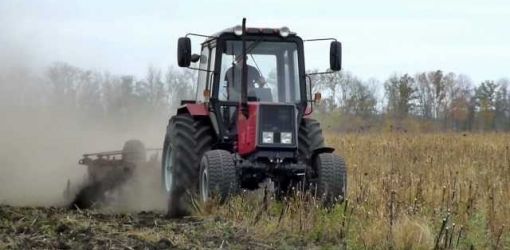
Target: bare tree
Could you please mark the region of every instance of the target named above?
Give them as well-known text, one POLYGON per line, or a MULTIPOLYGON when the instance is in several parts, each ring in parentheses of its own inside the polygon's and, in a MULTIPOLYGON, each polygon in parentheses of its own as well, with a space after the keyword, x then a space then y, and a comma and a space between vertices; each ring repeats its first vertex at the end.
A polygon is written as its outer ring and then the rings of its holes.
POLYGON ((475 97, 476 97, 479 116, 479 125, 482 130, 487 130, 495 128, 495 118, 497 90, 498 86, 494 81, 487 80, 487 81, 482 82, 480 86, 476 88, 475 97))
POLYGON ((188 99, 195 99, 197 94, 202 94, 196 92, 196 87, 197 77, 196 72, 188 70, 181 71, 174 68, 170 67, 165 75, 165 82, 167 86, 168 92, 168 103, 171 108, 175 108, 179 105, 181 100, 188 99))
POLYGON ((77 89, 79 88, 79 77, 81 73, 80 69, 65 63, 56 63, 48 68, 47 72, 47 76, 49 83, 51 91, 51 95, 50 100, 52 100, 52 104, 61 108, 62 109, 74 109, 77 107, 76 96, 77 89))
POLYGON ((501 79, 497 81, 498 89, 496 93, 495 108, 495 130, 510 130, 510 94, 508 89, 510 82, 508 79, 501 79))
POLYGON ((396 75, 393 76, 385 82, 385 86, 386 96, 388 98, 387 105, 387 109, 388 113, 399 119, 405 118, 413 112, 416 106, 415 100, 417 99, 416 92, 415 79, 408 75, 409 74, 405 74, 399 77, 396 75))
POLYGON ((456 76, 455 82, 449 89, 448 93, 449 101, 447 110, 449 119, 450 127, 455 130, 466 130, 472 127, 472 119, 474 119, 472 112, 474 112, 474 107, 472 107, 472 82, 467 76, 463 75, 456 76))

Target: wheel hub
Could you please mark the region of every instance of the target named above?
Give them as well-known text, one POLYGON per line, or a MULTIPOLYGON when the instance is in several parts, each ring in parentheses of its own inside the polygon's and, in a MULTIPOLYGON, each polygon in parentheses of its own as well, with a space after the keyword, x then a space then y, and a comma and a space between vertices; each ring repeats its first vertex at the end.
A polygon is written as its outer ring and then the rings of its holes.
POLYGON ((209 198, 208 172, 207 168, 204 168, 204 169, 200 177, 200 191, 203 203, 204 202, 205 202, 210 199, 209 198))
POLYGON ((173 151, 170 145, 169 145, 165 153, 165 156, 166 160, 164 166, 164 176, 165 188, 167 192, 171 192, 170 191, 172 187, 173 177, 173 164, 174 156, 173 151))

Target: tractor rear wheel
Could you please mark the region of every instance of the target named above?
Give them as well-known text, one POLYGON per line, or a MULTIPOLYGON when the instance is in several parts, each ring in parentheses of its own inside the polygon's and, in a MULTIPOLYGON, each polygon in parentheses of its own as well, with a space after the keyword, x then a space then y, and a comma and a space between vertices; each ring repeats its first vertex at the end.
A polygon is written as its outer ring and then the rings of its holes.
POLYGON ((162 171, 162 184, 168 195, 167 216, 172 218, 185 216, 191 214, 193 210, 193 200, 197 193, 198 188, 199 170, 200 159, 204 152, 210 148, 213 140, 214 133, 206 120, 200 119, 195 119, 188 114, 180 114, 171 118, 168 125, 163 148, 162 171))
POLYGON ((206 202, 213 198, 218 198, 220 202, 224 202, 229 197, 238 193, 239 189, 238 178, 233 158, 230 152, 223 150, 213 150, 205 153, 201 160, 200 169, 200 182, 199 187, 200 191, 200 195, 202 202, 206 202))
POLYGON ((322 134, 322 130, 319 122, 313 119, 303 119, 303 120, 299 128, 298 141, 298 150, 300 157, 304 159, 308 162, 311 162, 311 159, 313 151, 318 148, 324 147, 324 138, 322 134))
POLYGON ((313 182, 315 182, 317 189, 317 194, 323 197, 325 205, 330 205, 336 202, 342 202, 345 198, 347 183, 347 176, 345 162, 341 157, 331 153, 322 153, 315 156, 313 167, 315 170, 315 178, 313 182))

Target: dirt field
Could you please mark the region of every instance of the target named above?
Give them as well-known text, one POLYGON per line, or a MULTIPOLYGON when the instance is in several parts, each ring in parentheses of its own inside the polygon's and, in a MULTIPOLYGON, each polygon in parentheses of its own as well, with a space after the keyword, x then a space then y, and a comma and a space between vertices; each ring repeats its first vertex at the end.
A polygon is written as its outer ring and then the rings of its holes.
POLYGON ((106 211, 68 211, 58 208, 36 208, 1 206, 0 211, 1 222, 0 229, 0 249, 8 248, 27 249, 157 249, 180 248, 184 249, 199 248, 241 247, 266 248, 266 245, 257 241, 241 228, 237 228, 227 221, 219 218, 190 218, 179 220, 167 220, 158 212, 144 212, 125 214, 119 214, 106 211))
POLYGON ((161 211, 141 212, 119 212, 109 208, 92 211, 69 211, 59 208, 41 208, 0 206, 0 248, 44 248, 151 249, 175 247, 180 248, 252 248, 256 249, 287 248, 349 248, 388 249, 417 248, 421 249, 444 248, 507 249, 510 244, 510 134, 390 134, 336 135, 328 134, 329 142, 345 157, 349 167, 349 201, 329 210, 321 208, 318 201, 296 190, 296 196, 284 203, 274 201, 270 193, 244 194, 221 206, 210 204, 203 206, 195 216, 179 220, 166 220, 161 211))

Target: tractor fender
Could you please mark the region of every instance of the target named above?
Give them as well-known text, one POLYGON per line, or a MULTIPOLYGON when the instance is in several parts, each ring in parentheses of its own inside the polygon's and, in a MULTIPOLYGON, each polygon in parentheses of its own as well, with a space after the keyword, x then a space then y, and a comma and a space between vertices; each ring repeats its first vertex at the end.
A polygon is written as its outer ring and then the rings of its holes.
POLYGON ((216 135, 219 135, 220 132, 215 113, 214 112, 210 112, 206 103, 197 103, 193 101, 183 101, 182 100, 181 105, 177 110, 177 115, 184 114, 188 114, 192 116, 193 117, 199 117, 203 119, 204 117, 208 117, 213 129, 214 129, 216 135))
POLYGON ((315 158, 318 154, 325 153, 333 153, 335 149, 331 147, 319 147, 321 148, 317 148, 313 150, 311 159, 315 159, 315 158))
POLYGON ((209 114, 209 112, 205 103, 185 103, 178 108, 177 113, 178 114, 188 113, 189 114, 192 116, 208 116, 209 114))

